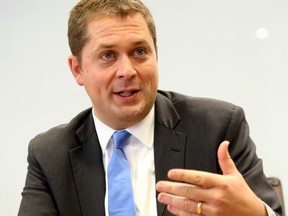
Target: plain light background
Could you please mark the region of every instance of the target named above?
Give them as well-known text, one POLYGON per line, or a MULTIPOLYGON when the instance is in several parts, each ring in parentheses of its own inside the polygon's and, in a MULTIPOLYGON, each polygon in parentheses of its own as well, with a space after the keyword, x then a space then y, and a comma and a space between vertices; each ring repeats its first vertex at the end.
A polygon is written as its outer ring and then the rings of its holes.
MULTIPOLYGON (((160 85, 161 89, 176 91, 194 96, 211 97, 232 102, 243 107, 251 129, 251 136, 258 148, 258 156, 263 159, 266 176, 277 176, 282 180, 284 195, 288 200, 288 175, 287 171, 288 159, 287 150, 288 140, 287 136, 288 130, 288 103, 287 99, 288 89, 288 0, 186 0, 168 1, 145 0, 155 18, 158 34, 160 85)), ((16 215, 21 198, 21 192, 24 185, 27 167, 26 159, 28 143, 35 135, 56 125, 67 122, 80 111, 90 106, 90 102, 83 89, 76 84, 67 66, 67 57, 70 53, 66 36, 68 15, 76 0, 52 0, 48 1, 30 0, 0 0, 0 75, 1 79, 0 92, 1 107, 0 122, 1 157, 0 162, 0 214, 4 216, 16 215)))

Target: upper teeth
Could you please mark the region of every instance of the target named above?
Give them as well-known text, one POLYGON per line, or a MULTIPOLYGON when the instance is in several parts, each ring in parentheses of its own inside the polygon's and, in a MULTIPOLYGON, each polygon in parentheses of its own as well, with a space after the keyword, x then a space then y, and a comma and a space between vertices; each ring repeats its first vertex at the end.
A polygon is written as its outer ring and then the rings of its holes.
POLYGON ((132 92, 121 92, 120 95, 125 97, 133 95, 132 94, 132 92))

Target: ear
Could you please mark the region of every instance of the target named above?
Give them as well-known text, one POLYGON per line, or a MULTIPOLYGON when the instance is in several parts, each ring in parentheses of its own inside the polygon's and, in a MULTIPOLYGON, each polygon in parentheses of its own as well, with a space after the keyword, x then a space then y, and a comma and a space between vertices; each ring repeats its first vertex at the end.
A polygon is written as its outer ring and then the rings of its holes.
POLYGON ((78 85, 83 86, 82 72, 80 64, 76 56, 72 55, 71 54, 68 58, 68 64, 73 75, 75 79, 78 84, 78 85))

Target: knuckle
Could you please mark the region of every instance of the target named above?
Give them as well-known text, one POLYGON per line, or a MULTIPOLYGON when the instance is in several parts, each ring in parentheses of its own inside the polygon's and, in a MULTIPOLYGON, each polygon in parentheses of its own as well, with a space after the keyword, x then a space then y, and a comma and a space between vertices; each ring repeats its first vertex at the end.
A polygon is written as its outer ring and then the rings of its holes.
POLYGON ((194 178, 194 183, 198 185, 201 183, 202 179, 200 175, 196 175, 194 178))
POLYGON ((214 198, 214 202, 216 206, 223 206, 223 205, 225 202, 225 196, 221 193, 217 193, 214 198))
POLYGON ((191 205, 191 201, 187 199, 185 199, 184 202, 184 210, 187 211, 191 211, 191 207, 192 209, 191 205))
POLYGON ((193 189, 193 187, 191 186, 187 186, 185 192, 185 197, 187 197, 187 198, 191 197, 193 189))

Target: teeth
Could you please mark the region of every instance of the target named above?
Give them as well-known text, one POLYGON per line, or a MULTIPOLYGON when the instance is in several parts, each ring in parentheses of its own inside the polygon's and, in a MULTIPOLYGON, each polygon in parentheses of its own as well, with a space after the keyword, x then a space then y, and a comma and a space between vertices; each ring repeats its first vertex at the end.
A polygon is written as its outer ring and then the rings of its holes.
POLYGON ((123 92, 119 94, 121 95, 119 96, 127 97, 132 95, 134 93, 130 92, 123 92))

